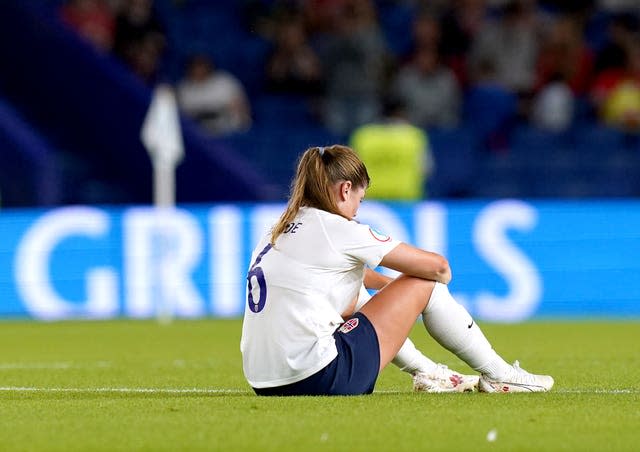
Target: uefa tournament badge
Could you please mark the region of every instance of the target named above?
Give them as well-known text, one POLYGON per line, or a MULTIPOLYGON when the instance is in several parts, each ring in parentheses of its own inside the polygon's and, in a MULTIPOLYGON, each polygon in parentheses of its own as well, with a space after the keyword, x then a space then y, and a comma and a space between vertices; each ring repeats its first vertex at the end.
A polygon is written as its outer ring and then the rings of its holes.
POLYGON ((376 228, 369 227, 369 231, 373 237, 377 240, 381 242, 387 242, 391 240, 391 237, 375 229, 376 228))

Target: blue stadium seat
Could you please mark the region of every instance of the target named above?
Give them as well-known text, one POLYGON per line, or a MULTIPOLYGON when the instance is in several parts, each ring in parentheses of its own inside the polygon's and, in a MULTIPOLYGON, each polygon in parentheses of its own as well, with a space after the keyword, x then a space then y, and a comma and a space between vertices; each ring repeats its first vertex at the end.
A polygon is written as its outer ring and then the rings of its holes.
POLYGON ((247 132, 226 136, 220 140, 249 161, 263 174, 267 176, 272 186, 283 200, 287 197, 290 181, 294 174, 298 156, 309 147, 335 144, 341 141, 321 126, 306 124, 293 127, 285 123, 272 123, 270 124, 256 124, 247 132))
POLYGON ((580 154, 585 155, 591 155, 603 157, 608 153, 624 147, 625 145, 625 138, 623 133, 615 129, 600 125, 591 124, 575 127, 571 132, 574 145, 580 154))
POLYGON ((532 173, 528 170, 523 161, 509 152, 488 154, 480 159, 477 166, 477 171, 473 178, 472 192, 471 196, 480 198, 521 198, 529 196, 531 184, 530 177, 532 173))
POLYGON ((497 85, 485 84, 471 87, 465 94, 463 105, 463 115, 464 123, 472 129, 477 136, 481 145, 490 150, 502 149, 505 144, 506 138, 515 120, 517 109, 517 97, 512 93, 497 85))
POLYGON ((534 182, 531 188, 531 196, 538 198, 551 198, 572 199, 596 197, 598 181, 579 173, 568 171, 562 168, 545 168, 544 171, 539 171, 533 179, 534 182))
POLYGON ((238 41, 236 45, 240 46, 232 70, 239 78, 243 84, 249 96, 253 97, 258 95, 264 91, 265 71, 268 59, 272 49, 272 44, 264 39, 256 36, 249 36, 245 35, 242 37, 238 36, 238 41))
POLYGON ((410 51, 412 42, 412 25, 414 18, 414 10, 410 6, 394 4, 386 4, 383 1, 379 6, 379 12, 380 24, 391 51, 397 56, 404 56, 410 51))
POLYGON ((549 132, 532 126, 524 125, 520 125, 512 130, 509 141, 510 145, 510 152, 517 158, 521 159, 524 165, 534 169, 540 166, 543 166, 550 162, 563 163, 569 167, 575 160, 574 148, 568 134, 564 132, 549 132))
POLYGON ((640 167, 640 154, 636 151, 632 149, 619 148, 608 154, 607 159, 600 163, 602 168, 600 176, 598 180, 599 185, 598 190, 599 195, 607 197, 623 197, 638 196, 640 193, 640 167))
POLYGON ((435 171, 428 182, 428 192, 430 197, 465 197, 471 192, 476 169, 477 146, 473 132, 467 128, 453 128, 449 129, 433 128, 428 131, 428 136, 435 163, 435 171))
POLYGON ((275 125, 304 126, 313 123, 308 99, 303 96, 280 94, 267 94, 255 98, 252 102, 252 109, 255 122, 264 125, 275 125))
POLYGON ((0 163, 0 190, 2 197, 2 204, 6 206, 51 205, 61 203, 64 199, 61 187, 63 177, 61 165, 60 152, 45 139, 40 134, 31 124, 27 122, 15 108, 0 95, 0 163))

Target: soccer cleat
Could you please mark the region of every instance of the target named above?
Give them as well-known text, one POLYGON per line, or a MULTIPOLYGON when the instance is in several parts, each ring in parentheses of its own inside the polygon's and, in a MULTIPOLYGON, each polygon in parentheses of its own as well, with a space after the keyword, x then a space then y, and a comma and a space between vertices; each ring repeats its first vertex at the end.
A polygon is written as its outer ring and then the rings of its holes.
POLYGON ((416 392, 438 393, 459 392, 472 392, 477 390, 479 380, 478 376, 463 375, 453 371, 443 364, 438 364, 436 370, 430 373, 416 372, 413 376, 413 387, 416 392))
POLYGON ((550 390, 554 384, 552 376, 532 374, 520 368, 518 360, 512 365, 512 372, 506 377, 498 380, 492 379, 485 375, 481 376, 479 382, 479 391, 490 393, 531 392, 545 392, 550 390))

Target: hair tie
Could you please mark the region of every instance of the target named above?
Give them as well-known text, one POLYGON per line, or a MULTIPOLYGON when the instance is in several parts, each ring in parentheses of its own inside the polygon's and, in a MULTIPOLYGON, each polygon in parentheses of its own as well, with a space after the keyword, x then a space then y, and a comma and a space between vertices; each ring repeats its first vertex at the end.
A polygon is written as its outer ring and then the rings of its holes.
POLYGON ((325 147, 318 147, 318 151, 320 156, 323 157, 325 151, 325 147))

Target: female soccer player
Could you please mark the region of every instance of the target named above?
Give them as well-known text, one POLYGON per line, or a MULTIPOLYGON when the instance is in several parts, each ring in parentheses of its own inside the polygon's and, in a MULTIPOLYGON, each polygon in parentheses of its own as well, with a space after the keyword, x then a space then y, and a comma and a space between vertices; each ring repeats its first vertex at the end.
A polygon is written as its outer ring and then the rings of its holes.
POLYGON ((379 372, 408 344, 407 338, 418 316, 422 315, 423 324, 433 338, 480 373, 478 389, 485 392, 529 392, 548 391, 554 384, 552 377, 527 373, 516 364, 510 366, 497 354, 467 311, 451 297, 447 287, 452 273, 444 257, 398 241, 354 220, 370 181, 364 164, 349 147, 335 145, 307 149, 300 159, 287 208, 271 231, 255 248, 247 277, 247 305, 244 318, 241 345, 245 377, 258 395, 351 395, 372 393, 379 372), (374 288, 381 285, 372 269, 379 265, 398 271, 401 275, 386 285, 356 312, 359 291, 362 285, 374 288))

